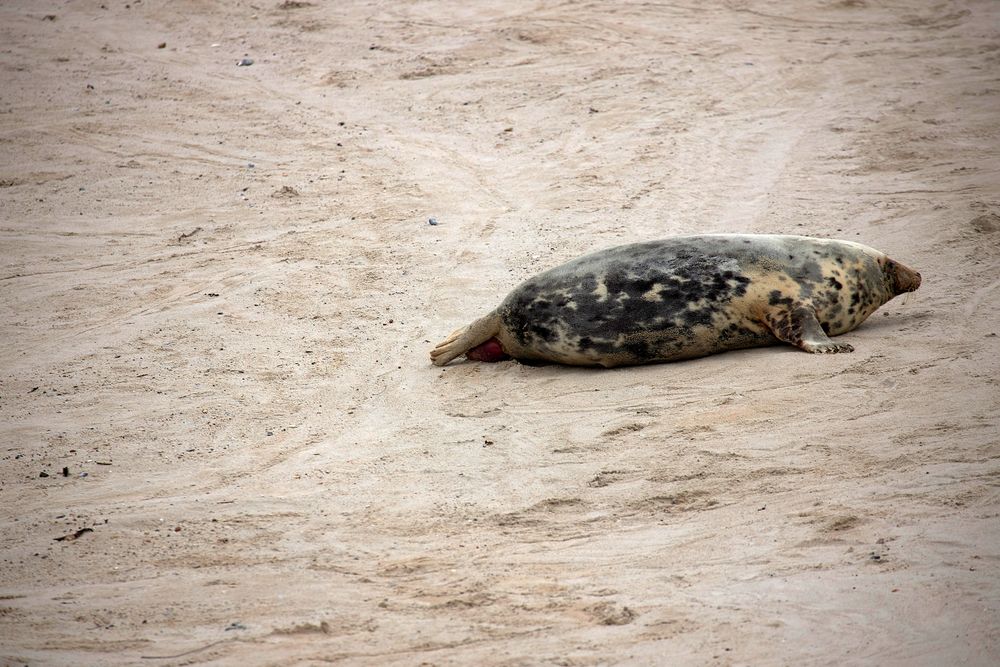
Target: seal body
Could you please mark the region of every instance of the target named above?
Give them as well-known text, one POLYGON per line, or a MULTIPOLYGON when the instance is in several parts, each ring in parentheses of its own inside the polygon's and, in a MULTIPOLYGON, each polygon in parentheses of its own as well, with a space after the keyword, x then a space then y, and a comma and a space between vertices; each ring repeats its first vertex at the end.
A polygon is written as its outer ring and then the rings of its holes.
POLYGON ((917 289, 921 275, 876 250, 854 242, 779 235, 698 235, 620 246, 584 256, 530 278, 511 292, 495 311, 453 334, 431 352, 432 361, 440 366, 462 354, 488 362, 509 356, 519 360, 608 367, 680 360, 728 350, 787 342, 810 352, 846 352, 854 348, 829 338, 854 329, 883 304, 899 294, 917 289))

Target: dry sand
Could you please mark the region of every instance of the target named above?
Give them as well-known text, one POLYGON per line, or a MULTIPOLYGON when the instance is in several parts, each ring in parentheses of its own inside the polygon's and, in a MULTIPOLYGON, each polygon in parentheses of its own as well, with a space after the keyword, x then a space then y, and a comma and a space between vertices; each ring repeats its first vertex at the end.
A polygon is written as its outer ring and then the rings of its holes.
POLYGON ((22 2, 0 3, 0 663, 4 665, 384 664, 996 665, 1000 650, 1000 2, 924 1, 589 3, 104 1, 22 2), (801 233, 863 241, 922 271, 925 285, 844 337, 857 352, 818 357, 780 346, 667 365, 606 371, 499 364, 428 365, 427 350, 447 333, 490 309, 520 280, 590 249, 682 233, 732 231, 801 233))

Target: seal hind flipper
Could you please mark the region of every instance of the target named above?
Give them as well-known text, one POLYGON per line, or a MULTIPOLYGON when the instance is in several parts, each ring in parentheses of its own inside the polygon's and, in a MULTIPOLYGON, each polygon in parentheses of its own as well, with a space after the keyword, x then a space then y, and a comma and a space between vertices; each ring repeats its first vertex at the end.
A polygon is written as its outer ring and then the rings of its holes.
POLYGON ((430 354, 431 362, 437 366, 442 366, 475 347, 489 340, 500 333, 501 321, 498 312, 494 311, 489 314, 475 321, 469 325, 455 331, 433 349, 430 354))
POLYGON ((811 353, 830 353, 853 352, 854 348, 848 344, 837 343, 830 339, 817 318, 815 311, 811 308, 800 304, 769 314, 766 318, 767 325, 778 339, 811 353))

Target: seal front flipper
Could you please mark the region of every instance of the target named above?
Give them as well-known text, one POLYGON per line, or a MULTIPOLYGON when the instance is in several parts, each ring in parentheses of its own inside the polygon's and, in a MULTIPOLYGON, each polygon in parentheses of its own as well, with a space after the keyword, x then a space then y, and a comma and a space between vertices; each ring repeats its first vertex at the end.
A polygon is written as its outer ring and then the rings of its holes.
MULTIPOLYGON (((461 355, 488 341, 500 332, 500 315, 494 311, 488 315, 479 319, 467 326, 457 330, 433 349, 430 354, 433 365, 442 366, 461 355)), ((496 356, 491 351, 490 357, 496 356)), ((482 360, 494 360, 491 358, 482 360)))
POLYGON ((826 333, 817 318, 814 310, 808 306, 792 304, 788 309, 784 309, 768 314, 765 319, 767 324, 775 336, 780 340, 812 353, 828 353, 853 352, 853 347, 848 344, 835 343, 826 333))

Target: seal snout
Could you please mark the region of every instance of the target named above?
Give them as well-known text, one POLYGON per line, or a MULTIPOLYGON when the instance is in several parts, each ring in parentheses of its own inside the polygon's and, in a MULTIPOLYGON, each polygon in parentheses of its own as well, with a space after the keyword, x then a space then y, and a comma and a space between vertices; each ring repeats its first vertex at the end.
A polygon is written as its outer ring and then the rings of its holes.
POLYGON ((921 284, 922 280, 920 273, 896 261, 890 260, 888 267, 896 295, 914 291, 918 289, 921 284))

